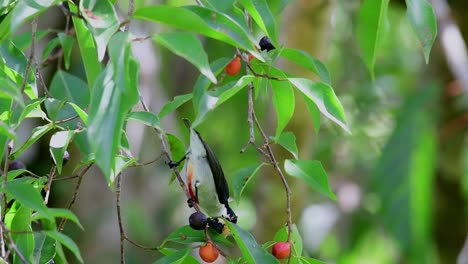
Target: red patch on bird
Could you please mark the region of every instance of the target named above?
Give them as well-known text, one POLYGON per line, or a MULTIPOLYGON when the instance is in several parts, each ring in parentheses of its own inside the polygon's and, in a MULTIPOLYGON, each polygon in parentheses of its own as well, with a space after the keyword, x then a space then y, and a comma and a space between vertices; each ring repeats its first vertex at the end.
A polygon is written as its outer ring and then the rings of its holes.
POLYGON ((192 182, 193 178, 193 167, 191 162, 189 161, 187 169, 187 181, 189 194, 192 199, 196 199, 192 182))

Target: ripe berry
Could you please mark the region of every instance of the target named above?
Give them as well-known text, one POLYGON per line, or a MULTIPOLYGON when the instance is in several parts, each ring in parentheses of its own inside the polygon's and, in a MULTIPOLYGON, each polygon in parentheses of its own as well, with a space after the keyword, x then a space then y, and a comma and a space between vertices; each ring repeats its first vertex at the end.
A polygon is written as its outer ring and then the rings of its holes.
POLYGON ((218 250, 217 249, 212 243, 208 242, 207 243, 205 246, 200 247, 199 252, 201 259, 208 263, 212 263, 213 262, 218 258, 219 254, 218 250))
POLYGON ((283 259, 287 258, 290 254, 290 243, 288 242, 278 242, 274 244, 272 248, 272 255, 278 259, 283 259))
POLYGON ((207 218, 203 213, 199 212, 194 212, 196 213, 191 214, 189 218, 189 224, 193 229, 197 230, 201 230, 205 229, 208 222, 207 218))
POLYGON ((260 40, 259 45, 262 51, 263 50, 267 50, 267 52, 271 50, 275 49, 275 48, 272 44, 268 37, 265 36, 260 40))
POLYGON ((13 161, 9 164, 8 169, 8 171, 16 170, 21 169, 26 169, 26 167, 23 162, 19 161, 13 161))
POLYGON ((250 53, 249 52, 248 58, 249 62, 253 59, 256 58, 250 53))
POLYGON ((225 71, 228 75, 233 76, 237 74, 240 70, 241 66, 241 61, 239 56, 237 56, 226 66, 225 71))

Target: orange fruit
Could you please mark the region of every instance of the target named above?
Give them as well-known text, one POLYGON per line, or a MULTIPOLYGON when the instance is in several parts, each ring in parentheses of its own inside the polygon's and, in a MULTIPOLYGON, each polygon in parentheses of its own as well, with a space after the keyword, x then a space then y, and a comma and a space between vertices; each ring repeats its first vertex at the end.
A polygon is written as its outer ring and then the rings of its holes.
POLYGON ((239 56, 237 56, 225 67, 225 71, 228 75, 233 76, 237 74, 240 70, 241 66, 241 60, 239 56))
POLYGON ((290 243, 286 242, 278 242, 274 244, 272 248, 272 255, 278 259, 283 259, 287 258, 290 254, 290 243))
POLYGON ((208 263, 212 263, 213 262, 218 258, 219 254, 218 250, 217 249, 211 242, 207 242, 206 245, 199 248, 199 254, 202 260, 203 260, 208 263))

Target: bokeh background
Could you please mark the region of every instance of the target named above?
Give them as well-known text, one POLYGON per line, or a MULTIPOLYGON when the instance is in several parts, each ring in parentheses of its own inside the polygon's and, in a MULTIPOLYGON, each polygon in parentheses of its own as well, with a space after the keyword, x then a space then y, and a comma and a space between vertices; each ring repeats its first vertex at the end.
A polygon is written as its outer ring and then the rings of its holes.
MULTIPOLYGON (((370 74, 363 61, 356 36, 356 28, 361 0, 291 0, 278 18, 281 27, 280 42, 286 47, 303 49, 323 62, 330 72, 334 89, 344 107, 352 134, 348 134, 323 117, 319 135, 314 134, 314 128, 307 108, 298 95, 295 115, 286 130, 296 134, 300 158, 320 160, 328 173, 332 189, 337 195, 339 201, 332 201, 292 178, 288 178, 292 187, 293 218, 304 240, 306 255, 331 263, 468 263, 468 138, 467 85, 459 78, 468 75, 466 54, 462 52, 468 38, 468 0, 433 1, 436 11, 448 6, 448 12, 439 21, 439 33, 427 65, 424 60, 421 47, 406 18, 404 1, 390 1, 384 37, 378 50, 374 78, 370 74), (447 59, 447 51, 453 52, 457 64, 447 59), (464 39, 453 37, 458 28, 464 39), (466 75, 453 75, 458 70, 466 75)), ((187 223, 191 210, 187 208, 184 195, 176 183, 170 184, 171 172, 162 159, 150 165, 128 169, 123 173, 122 192, 122 210, 124 226, 132 239, 146 246, 158 246, 170 232, 187 223)), ((120 242, 114 194, 97 168, 93 166, 84 178, 74 209, 84 227, 84 232, 68 223, 65 231, 79 244, 85 263, 118 263, 120 242)), ((198 73, 190 64, 147 40, 134 43, 133 51, 140 63, 140 87, 146 102, 155 113, 175 96, 191 92, 198 73)), ((198 129, 218 156, 230 183, 234 174, 241 168, 264 161, 252 147, 243 154, 238 153, 248 141, 247 94, 245 90, 209 116, 198 129)), ((232 204, 239 216, 239 224, 253 233, 259 243, 269 242, 286 221, 284 189, 278 176, 270 168, 264 167, 245 192, 239 205, 232 204)), ((132 153, 143 162, 153 160, 161 154, 161 146, 154 131, 136 123, 127 123, 127 131, 132 153)), ((45 138, 21 157, 29 169, 39 174, 46 174, 50 169, 48 146, 49 139, 45 138)), ((162 120, 163 127, 188 143, 188 134, 180 120, 184 117, 193 119, 193 107, 190 102, 162 120)), ((261 122, 270 135, 274 134, 276 119, 270 96, 265 94, 257 99, 256 108, 261 122)), ((57 181, 54 186, 50 204, 54 207, 67 207, 75 181, 57 181)), ((57 7, 39 17, 39 28, 63 30, 66 19, 57 7)), ((126 243, 127 263, 150 263, 161 255, 156 251, 145 251, 126 243)), ((203 39, 210 60, 234 56, 233 48, 213 40, 203 39)), ((132 20, 131 31, 135 36, 142 37, 170 29, 132 20)), ((65 168, 63 175, 71 175, 80 158, 76 147, 70 146, 72 160, 65 168)), ((297 76, 315 79, 309 72, 282 62, 279 66, 297 76)), ((152 4, 195 4, 191 1, 162 1, 136 0, 136 8, 152 4)), ((84 77, 78 49, 75 45, 71 71, 84 77)), ((43 70, 49 81, 58 67, 52 63, 43 70)), ((127 1, 117 1, 119 13, 123 19, 127 11, 127 1)), ((29 123, 19 131, 26 138, 37 123, 29 123)), ((279 147, 274 147, 280 161, 291 156, 279 147)), ((41 41, 42 49, 47 43, 48 36, 41 41)))

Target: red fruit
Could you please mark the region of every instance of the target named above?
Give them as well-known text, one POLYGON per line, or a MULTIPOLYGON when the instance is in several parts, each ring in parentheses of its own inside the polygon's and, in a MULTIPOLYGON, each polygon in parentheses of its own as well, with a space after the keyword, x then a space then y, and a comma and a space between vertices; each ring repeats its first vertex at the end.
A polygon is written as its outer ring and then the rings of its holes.
POLYGON ((241 66, 241 61, 239 56, 237 56, 226 66, 225 71, 228 75, 233 76, 237 74, 240 70, 241 66))
POLYGON ((250 53, 249 52, 248 58, 249 62, 253 59, 256 58, 250 53))
POLYGON ((278 242, 274 244, 272 248, 272 254, 278 259, 283 259, 287 258, 290 254, 290 243, 288 242, 278 242))
POLYGON ((199 252, 201 259, 208 263, 212 263, 213 262, 218 258, 219 254, 218 250, 217 249, 211 242, 207 242, 205 246, 200 247, 199 252))

